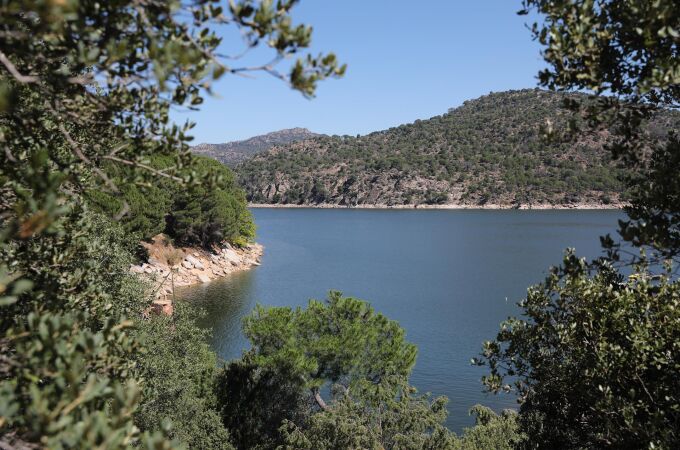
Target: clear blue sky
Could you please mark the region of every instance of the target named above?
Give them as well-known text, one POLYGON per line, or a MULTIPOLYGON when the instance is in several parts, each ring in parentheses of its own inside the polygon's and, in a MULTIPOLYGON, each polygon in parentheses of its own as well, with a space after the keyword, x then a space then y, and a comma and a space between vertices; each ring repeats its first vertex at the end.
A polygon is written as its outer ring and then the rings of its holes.
MULTIPOLYGON (((254 79, 224 76, 213 88, 219 97, 207 98, 200 112, 173 114, 174 119, 181 123, 187 118, 197 123, 193 131, 195 142, 217 143, 240 139, 285 128, 300 127, 327 134, 363 134, 441 114, 467 100, 495 91, 536 87, 536 74, 542 65, 538 44, 534 42, 525 26, 526 16, 516 16, 520 0, 341 0, 302 0, 292 13, 295 21, 311 24, 314 28, 312 52, 332 51, 349 66, 345 78, 321 82, 315 99, 308 100, 282 83, 264 74, 257 74, 254 79)), ((265 62, 266 58, 259 52, 247 57, 244 63, 265 62)), ((226 45, 233 45, 241 39, 235 34, 224 35, 226 45)))

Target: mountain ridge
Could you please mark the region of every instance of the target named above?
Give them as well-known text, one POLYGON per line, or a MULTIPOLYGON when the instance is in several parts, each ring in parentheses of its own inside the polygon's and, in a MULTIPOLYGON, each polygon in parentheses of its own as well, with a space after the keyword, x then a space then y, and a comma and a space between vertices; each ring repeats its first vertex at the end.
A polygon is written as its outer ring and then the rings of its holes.
MULTIPOLYGON (((609 139, 609 133, 594 135, 583 133, 574 142, 566 139, 549 143, 542 139, 540 126, 550 120, 556 130, 564 130, 571 116, 561 107, 565 96, 579 96, 535 89, 495 92, 467 102, 441 115, 357 137, 345 136, 321 136, 274 147, 239 165, 236 172, 250 202, 256 204, 363 206, 434 205, 524 207, 534 205, 568 207, 575 205, 620 205, 625 199, 624 187, 620 179, 624 172, 611 161, 610 154, 602 147, 609 139)), ((669 119, 662 116, 661 125, 669 119)))
POLYGON ((213 158, 231 167, 233 167, 257 154, 264 152, 275 146, 286 144, 315 137, 323 136, 312 132, 306 128, 296 127, 272 132, 242 140, 216 144, 202 143, 192 147, 191 150, 193 153, 213 158))

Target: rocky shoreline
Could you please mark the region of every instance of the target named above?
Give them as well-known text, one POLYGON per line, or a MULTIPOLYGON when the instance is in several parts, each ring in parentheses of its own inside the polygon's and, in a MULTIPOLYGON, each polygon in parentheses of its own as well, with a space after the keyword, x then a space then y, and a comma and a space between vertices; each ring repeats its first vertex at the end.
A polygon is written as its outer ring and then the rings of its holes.
POLYGON ((152 288, 152 293, 153 298, 151 312, 171 315, 173 311, 174 288, 209 282, 215 279, 223 277, 231 273, 252 268, 260 265, 260 259, 263 253, 263 245, 254 243, 241 248, 232 246, 227 243, 220 247, 216 247, 209 251, 201 248, 187 247, 175 248, 164 235, 157 235, 149 242, 142 243, 148 253, 148 262, 130 267, 130 272, 138 274, 148 281, 152 288))
POLYGON ((557 205, 549 204, 495 204, 489 203, 482 205, 460 204, 440 204, 436 205, 422 204, 395 205, 377 204, 363 204, 352 206, 325 203, 317 204, 258 204, 252 203, 248 204, 248 208, 302 208, 325 209, 400 209, 449 210, 509 210, 513 209, 524 210, 604 210, 623 209, 627 204, 618 202, 609 204, 589 203, 561 204, 557 205))

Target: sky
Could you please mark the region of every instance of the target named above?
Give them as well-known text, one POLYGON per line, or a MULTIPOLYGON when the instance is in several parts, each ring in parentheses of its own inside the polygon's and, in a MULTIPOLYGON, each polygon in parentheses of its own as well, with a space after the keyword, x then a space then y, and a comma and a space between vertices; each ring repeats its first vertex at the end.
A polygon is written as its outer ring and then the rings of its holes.
MULTIPOLYGON (((281 81, 262 73, 249 78, 226 75, 213 85, 215 96, 207 97, 199 112, 173 112, 175 122, 189 120, 196 123, 193 143, 219 143, 242 139, 286 128, 303 127, 318 133, 345 135, 365 134, 445 113, 448 109, 490 92, 535 87, 537 71, 543 66, 539 47, 526 27, 527 17, 515 15, 521 6, 520 0, 341 0, 303 0, 293 10, 293 21, 312 25, 314 29, 311 53, 334 52, 348 67, 344 78, 326 80, 319 84, 315 98, 310 100, 290 89, 281 81)), ((220 31, 225 46, 234 51, 241 41, 238 33, 233 30, 220 31)), ((258 50, 235 65, 268 62, 272 53, 258 50)))

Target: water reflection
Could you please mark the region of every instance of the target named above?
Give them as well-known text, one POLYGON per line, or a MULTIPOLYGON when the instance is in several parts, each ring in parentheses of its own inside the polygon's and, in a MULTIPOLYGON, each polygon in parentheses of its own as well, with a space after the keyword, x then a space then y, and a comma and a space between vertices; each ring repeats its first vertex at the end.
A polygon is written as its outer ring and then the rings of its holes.
POLYGON ((250 313, 254 306, 252 299, 253 286, 256 269, 234 273, 224 278, 200 285, 188 287, 178 290, 178 296, 184 300, 192 303, 203 311, 198 321, 198 325, 203 328, 212 329, 212 335, 210 339, 211 346, 219 356, 226 358, 238 357, 234 343, 243 342, 241 327, 242 318, 250 313))

